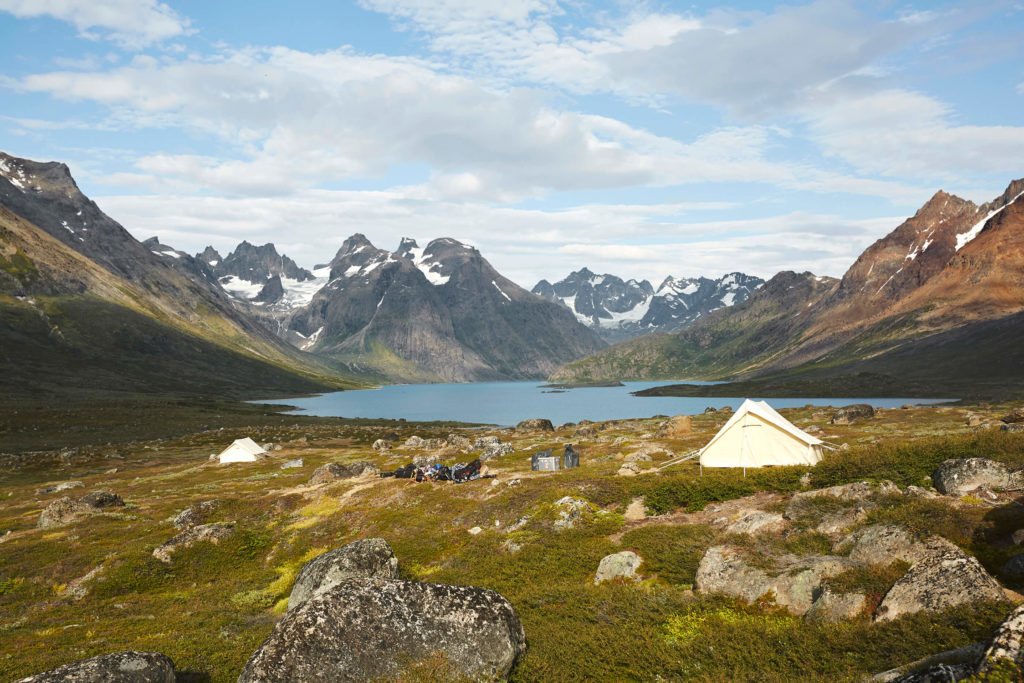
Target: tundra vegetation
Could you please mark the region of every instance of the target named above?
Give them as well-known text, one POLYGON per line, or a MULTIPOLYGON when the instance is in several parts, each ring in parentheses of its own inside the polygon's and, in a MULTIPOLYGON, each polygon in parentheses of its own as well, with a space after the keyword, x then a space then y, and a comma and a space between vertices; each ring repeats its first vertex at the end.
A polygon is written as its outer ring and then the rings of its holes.
MULTIPOLYGON (((729 531, 730 518, 746 504, 770 514, 790 510, 793 493, 863 481, 929 489, 931 474, 949 458, 986 457, 1014 471, 1024 469, 1024 434, 985 428, 1017 405, 917 407, 879 411, 874 418, 847 425, 828 424, 833 411, 818 406, 781 411, 795 424, 844 447, 814 467, 700 471, 694 460, 656 472, 659 463, 705 444, 728 416, 717 412, 694 416, 691 434, 668 439, 656 436, 663 418, 602 423, 575 436, 576 425, 544 433, 404 422, 299 418, 254 409, 230 414, 230 427, 217 428, 213 406, 199 429, 168 438, 91 446, 7 460, 0 487, 0 678, 11 680, 92 656, 129 649, 164 653, 192 680, 233 681, 285 612, 296 575, 308 560, 356 539, 379 537, 391 544, 403 579, 488 587, 510 600, 524 625, 528 646, 511 673, 512 680, 853 680, 989 638, 1017 600, 979 602, 872 623, 871 612, 910 564, 850 568, 826 579, 829 590, 866 594, 867 606, 856 616, 836 622, 803 619, 766 594, 751 602, 693 590, 698 567, 708 548, 727 544, 744 552, 750 566, 771 570, 771 558, 783 553, 803 557, 829 553, 837 536, 816 530, 819 520, 852 508, 847 501, 822 496, 805 499, 782 533, 729 531), (491 477, 463 483, 421 483, 367 475, 309 486, 311 472, 325 463, 369 461, 385 472, 425 455, 447 462, 471 460, 475 452, 451 446, 430 451, 403 445, 410 436, 446 440, 453 434, 497 436, 515 450, 486 462, 491 477), (111 491, 126 505, 99 509, 60 527, 37 528, 42 509, 61 496, 79 497, 95 491, 111 491), (179 533, 174 520, 185 509, 214 500, 192 515, 204 524, 232 525, 233 533, 177 549, 166 563, 152 552, 179 533), (258 462, 218 465, 208 457, 242 435, 281 446, 258 462), (552 473, 530 472, 529 453, 572 442, 581 452, 581 467, 552 473), (632 549, 643 558, 638 580, 595 582, 593 576, 603 556, 632 549), (588 502, 568 524, 560 501, 567 496, 588 502), (619 477, 622 462, 640 449, 650 458, 634 458, 642 473, 619 477), (48 492, 44 490, 63 481, 81 481, 83 487, 48 492), (280 467, 301 457, 302 467, 280 467)), ((852 520, 848 530, 884 523, 902 525, 922 539, 939 534, 973 557, 1007 589, 1024 590, 1024 578, 1003 571, 1018 552, 1012 533, 1024 527, 1024 511, 1012 491, 973 496, 888 494, 882 488, 852 520)), ((411 675, 418 680, 445 680, 449 673, 443 661, 425 661, 411 675)))

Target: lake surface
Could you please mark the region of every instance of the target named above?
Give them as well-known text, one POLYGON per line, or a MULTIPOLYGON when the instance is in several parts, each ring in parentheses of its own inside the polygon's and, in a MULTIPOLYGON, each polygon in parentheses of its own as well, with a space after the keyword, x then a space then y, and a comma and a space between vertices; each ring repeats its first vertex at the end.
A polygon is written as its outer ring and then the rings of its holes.
MULTIPOLYGON (((556 425, 586 419, 594 421, 650 417, 657 414, 669 415, 702 413, 707 406, 718 408, 728 406, 735 410, 746 397, 634 397, 630 392, 668 384, 668 382, 628 382, 622 387, 579 388, 564 390, 543 389, 538 382, 506 382, 443 384, 392 385, 372 390, 334 392, 312 397, 259 401, 265 403, 294 405, 304 414, 319 416, 403 419, 410 421, 456 421, 510 426, 528 418, 548 418, 556 425)), ((928 404, 950 399, 873 398, 859 397, 843 398, 767 398, 774 408, 798 407, 810 404, 837 407, 857 403, 867 403, 875 407, 899 407, 905 404, 928 404)))

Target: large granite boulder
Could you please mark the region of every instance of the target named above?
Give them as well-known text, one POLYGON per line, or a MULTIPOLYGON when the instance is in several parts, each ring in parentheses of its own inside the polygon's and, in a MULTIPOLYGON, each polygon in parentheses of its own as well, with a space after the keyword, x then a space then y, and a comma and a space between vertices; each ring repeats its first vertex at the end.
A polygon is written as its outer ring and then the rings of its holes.
POLYGON ((76 521, 85 516, 99 512, 108 507, 124 506, 124 502, 118 495, 105 491, 96 491, 76 500, 66 496, 53 501, 44 508, 37 523, 37 528, 50 528, 67 524, 76 521))
POLYGON ((850 560, 862 565, 886 565, 898 560, 912 565, 925 557, 932 551, 938 549, 956 549, 953 544, 938 536, 928 539, 927 543, 922 541, 910 530, 902 526, 887 524, 879 524, 860 529, 846 536, 833 546, 833 552, 847 555, 850 560))
POLYGON ((500 440, 498 436, 482 436, 484 437, 479 437, 474 440, 472 446, 473 450, 481 450, 486 449, 491 446, 499 444, 500 440))
POLYGON ((977 673, 982 674, 989 673, 1000 660, 1008 660, 1014 663, 1017 667, 1024 668, 1024 645, 1021 640, 1024 636, 1024 605, 1016 607, 997 629, 978 665, 977 673))
POLYGON ((216 545, 221 541, 233 536, 235 532, 233 525, 229 524, 208 524, 188 527, 161 545, 154 549, 152 555, 159 560, 169 564, 172 556, 178 550, 189 547, 203 541, 208 541, 216 545))
POLYGON ((699 564, 695 580, 695 587, 698 593, 718 593, 740 598, 751 603, 766 595, 772 595, 776 603, 798 616, 806 613, 821 590, 824 580, 851 568, 852 564, 845 558, 829 556, 797 556, 787 555, 775 559, 776 567, 770 571, 750 563, 742 548, 731 546, 715 546, 708 550, 699 564))
POLYGON ((176 529, 181 530, 192 526, 196 526, 205 522, 210 514, 219 507, 220 503, 217 499, 213 500, 205 501, 187 508, 181 512, 174 518, 173 523, 176 529))
POLYGON ((869 404, 853 404, 839 409, 833 416, 831 420, 831 424, 842 425, 847 425, 858 419, 864 419, 873 418, 875 413, 874 409, 869 404))
POLYGON ((660 438, 680 438, 688 436, 692 433, 692 420, 690 416, 686 415, 677 415, 667 420, 660 425, 655 435, 660 438))
POLYGON ((595 585, 619 578, 634 581, 639 580, 637 570, 643 561, 642 557, 634 552, 628 550, 605 556, 600 562, 594 578, 595 585))
POLYGON ((942 493, 953 495, 962 495, 979 488, 1000 489, 1011 488, 1017 484, 1017 478, 1002 464, 987 458, 962 458, 960 459, 949 459, 943 462, 932 476, 935 488, 942 493))
POLYGON ((376 578, 399 579, 398 563, 389 544, 382 538, 371 538, 359 540, 323 554, 306 563, 299 572, 289 598, 288 611, 294 610, 310 599, 326 591, 345 580, 353 578, 376 578))
POLYGON ((16 683, 175 683, 176 677, 173 661, 165 655, 153 652, 143 652, 127 651, 103 655, 61 666, 52 670, 21 679, 16 683))
POLYGON ((1005 600, 1006 596, 1000 584, 986 572, 977 560, 951 544, 932 547, 924 557, 911 566, 907 573, 893 585, 875 611, 874 621, 885 621, 922 611, 938 611, 968 603, 1005 600))
POLYGON ((410 666, 441 655, 457 676, 475 679, 506 679, 517 657, 525 649, 525 634, 515 610, 504 597, 488 589, 383 579, 348 579, 290 611, 248 661, 238 683, 310 681, 359 681, 401 678, 410 666))
POLYGON ((372 475, 379 472, 379 468, 369 462, 360 461, 353 463, 339 463, 335 462, 327 463, 315 469, 308 483, 311 486, 352 478, 364 475, 372 475))
POLYGON ((503 443, 496 442, 486 446, 478 458, 482 461, 486 461, 498 457, 511 454, 514 450, 513 444, 507 442, 503 443))
POLYGON ((555 430, 552 423, 549 419, 537 418, 532 419, 524 420, 518 423, 515 428, 516 432, 528 432, 545 431, 550 432, 555 430))

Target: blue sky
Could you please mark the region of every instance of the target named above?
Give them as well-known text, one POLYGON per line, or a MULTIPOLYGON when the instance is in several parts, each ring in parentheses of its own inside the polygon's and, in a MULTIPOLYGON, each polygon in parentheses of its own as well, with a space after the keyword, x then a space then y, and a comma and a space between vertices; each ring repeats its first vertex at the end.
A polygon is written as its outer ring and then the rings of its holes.
POLYGON ((354 2, 157 2, 153 0, 0 0, 0 149, 18 156, 68 162, 82 189, 140 239, 152 236, 192 253, 210 243, 224 252, 240 241, 272 242, 305 266, 328 261, 347 235, 362 231, 378 246, 395 249, 400 238, 454 237, 475 244, 504 273, 524 286, 583 267, 656 282, 666 276, 720 275, 736 269, 767 277, 784 268, 839 276, 865 247, 895 227, 940 188, 983 203, 1024 172, 1024 4, 1017 2, 922 3, 827 0, 782 5, 534 0, 361 0, 354 2))

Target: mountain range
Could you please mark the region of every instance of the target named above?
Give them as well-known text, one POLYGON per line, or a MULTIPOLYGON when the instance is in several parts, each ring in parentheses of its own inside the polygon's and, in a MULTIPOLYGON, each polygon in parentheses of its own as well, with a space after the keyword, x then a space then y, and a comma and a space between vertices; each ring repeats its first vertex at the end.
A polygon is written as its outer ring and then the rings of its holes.
POLYGON ((1009 340, 1023 330, 1024 300, 1024 180, 1014 180, 1001 196, 981 206, 941 191, 893 231, 867 248, 839 280, 789 272, 779 273, 741 304, 714 312, 681 332, 643 337, 617 345, 560 369, 552 378, 561 381, 615 379, 832 377, 845 373, 886 373, 910 380, 929 380, 939 389, 943 380, 950 390, 972 384, 1004 385, 1024 376, 1024 354, 1009 340))
POLYGON ((672 332, 685 328, 712 311, 740 303, 764 283, 763 279, 735 272, 718 279, 667 277, 656 290, 649 281, 626 280, 610 274, 597 275, 584 268, 553 284, 544 279, 538 282, 531 291, 570 309, 581 322, 591 327, 606 341, 613 343, 653 332, 672 332))

